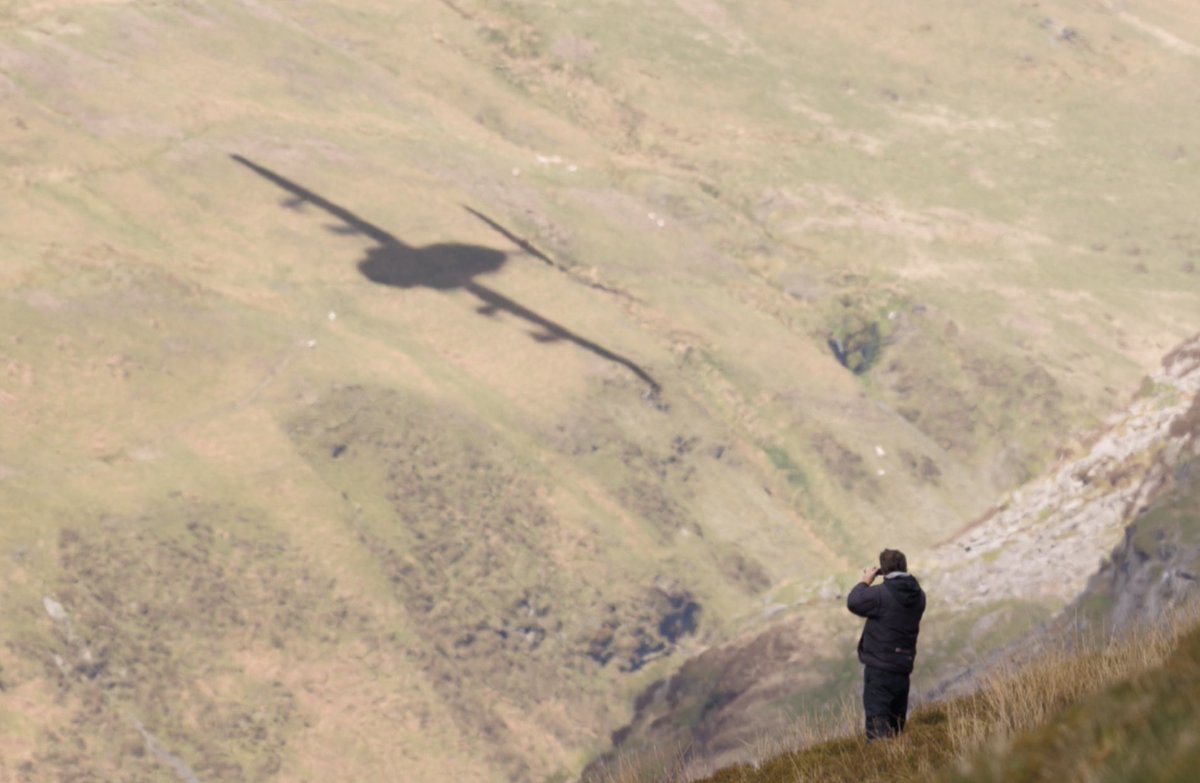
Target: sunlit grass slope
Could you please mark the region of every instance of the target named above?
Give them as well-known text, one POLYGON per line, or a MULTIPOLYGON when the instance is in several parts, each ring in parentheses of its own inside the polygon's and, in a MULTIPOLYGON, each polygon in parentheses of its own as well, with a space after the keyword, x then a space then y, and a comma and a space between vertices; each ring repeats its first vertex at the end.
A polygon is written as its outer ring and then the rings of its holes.
POLYGON ((161 3, 15 0, 0 10, 0 780, 209 779, 534 781, 571 778, 629 721, 632 697, 695 653, 804 603, 890 541, 918 550, 942 539, 1048 461, 1070 433, 1104 418, 1166 350, 1196 328, 1197 192, 1194 19, 1179 1, 1118 13, 1099 4, 741 3, 709 1, 567 3, 223 0, 161 3), (458 247, 461 266, 413 277, 458 247))

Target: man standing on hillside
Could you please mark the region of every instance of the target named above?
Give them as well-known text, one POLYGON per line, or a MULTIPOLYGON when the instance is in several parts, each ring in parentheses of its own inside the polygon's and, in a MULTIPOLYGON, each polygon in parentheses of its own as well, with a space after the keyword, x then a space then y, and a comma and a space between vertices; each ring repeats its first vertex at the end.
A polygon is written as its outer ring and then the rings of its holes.
POLYGON ((908 573, 905 554, 897 550, 886 549, 879 555, 880 566, 864 569, 861 581, 848 594, 847 605, 850 612, 867 619, 858 647, 859 661, 865 665, 863 698, 868 742, 903 732, 907 716, 910 675, 913 669, 920 621, 926 606, 925 594, 916 579, 908 573), (881 573, 884 578, 881 585, 871 586, 881 573))

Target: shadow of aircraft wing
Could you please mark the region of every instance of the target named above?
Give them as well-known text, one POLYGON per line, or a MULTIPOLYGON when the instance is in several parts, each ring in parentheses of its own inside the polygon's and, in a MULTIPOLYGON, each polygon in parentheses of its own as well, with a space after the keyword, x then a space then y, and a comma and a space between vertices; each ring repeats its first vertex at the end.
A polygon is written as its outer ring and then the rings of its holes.
POLYGON ((294 196, 285 202, 285 206, 294 209, 302 203, 308 203, 322 210, 340 221, 346 226, 346 230, 337 230, 337 233, 365 235, 381 245, 390 246, 405 246, 396 236, 364 220, 354 213, 269 169, 253 162, 238 154, 230 154, 231 158, 294 196))

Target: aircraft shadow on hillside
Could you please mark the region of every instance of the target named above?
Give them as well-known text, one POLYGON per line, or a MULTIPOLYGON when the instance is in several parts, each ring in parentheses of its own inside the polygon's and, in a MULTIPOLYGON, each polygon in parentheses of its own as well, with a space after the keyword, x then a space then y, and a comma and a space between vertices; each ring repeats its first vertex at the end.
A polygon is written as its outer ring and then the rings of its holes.
MULTIPOLYGON (((509 254, 493 248, 470 244, 442 243, 418 247, 409 246, 394 235, 363 219, 351 211, 240 155, 232 154, 230 158, 293 195, 282 204, 294 209, 306 204, 317 207, 340 222, 330 230, 340 234, 366 236, 375 243, 358 263, 359 271, 372 282, 399 288, 427 287, 437 290, 463 289, 480 300, 479 313, 492 318, 499 312, 506 312, 538 327, 531 335, 539 342, 568 341, 606 360, 625 367, 649 387, 649 395, 656 398, 662 387, 647 372, 631 360, 573 332, 477 281, 478 276, 496 272, 508 261, 509 254)), ((469 207, 463 208, 521 248, 522 254, 530 255, 553 267, 558 268, 549 257, 487 216, 469 207)))

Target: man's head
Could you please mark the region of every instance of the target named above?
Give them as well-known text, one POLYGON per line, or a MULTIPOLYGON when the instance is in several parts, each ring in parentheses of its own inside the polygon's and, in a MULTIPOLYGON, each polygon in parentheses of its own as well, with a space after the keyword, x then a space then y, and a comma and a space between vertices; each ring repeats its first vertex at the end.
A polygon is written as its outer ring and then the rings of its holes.
POLYGON ((881 573, 885 575, 895 572, 907 572, 907 562, 904 553, 898 550, 890 549, 885 549, 880 553, 879 558, 881 573))

